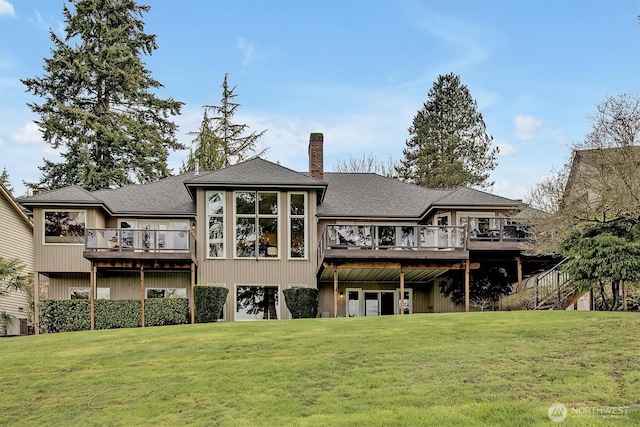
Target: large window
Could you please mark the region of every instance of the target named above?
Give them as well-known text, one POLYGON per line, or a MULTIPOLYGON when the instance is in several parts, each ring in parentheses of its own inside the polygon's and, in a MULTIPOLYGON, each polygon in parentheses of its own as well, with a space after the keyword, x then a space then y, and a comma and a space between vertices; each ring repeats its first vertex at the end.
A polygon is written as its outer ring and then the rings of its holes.
POLYGON ((85 228, 85 221, 86 215, 84 211, 44 211, 44 243, 51 244, 84 244, 85 228))
POLYGON ((278 203, 279 193, 275 192, 235 192, 235 256, 241 258, 248 258, 265 257, 276 258, 279 254, 278 203))
POLYGON ((276 320, 280 318, 279 286, 275 285, 238 285, 236 288, 236 303, 235 320, 276 320))
POLYGON ((290 254, 290 258, 307 259, 306 248, 306 193, 289 193, 289 222, 290 240, 289 244, 290 254))
POLYGON ((225 194, 224 192, 207 192, 208 239, 208 258, 225 258, 224 233, 224 216, 225 194))

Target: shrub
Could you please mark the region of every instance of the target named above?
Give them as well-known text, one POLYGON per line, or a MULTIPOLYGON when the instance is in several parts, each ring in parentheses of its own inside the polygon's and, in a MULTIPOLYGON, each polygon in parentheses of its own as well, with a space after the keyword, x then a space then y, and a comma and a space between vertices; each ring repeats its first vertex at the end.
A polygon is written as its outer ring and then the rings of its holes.
MULTIPOLYGON (((95 300, 95 329, 112 329, 121 328, 140 327, 141 323, 141 305, 140 300, 95 300)), ((147 304, 145 301, 145 308, 147 304)))
POLYGON ((318 290, 313 288, 292 288, 283 290, 286 304, 293 318, 313 318, 317 317, 318 307, 318 290))
MULTIPOLYGON (((188 299, 184 298, 154 298, 145 300, 145 326, 158 326, 189 323, 189 306, 188 299)), ((140 323, 139 318, 139 310, 138 313, 138 323, 140 323)))
POLYGON ((219 286, 194 286, 195 319, 196 323, 201 323, 216 322, 220 316, 224 305, 226 301, 229 290, 227 288, 219 286))
MULTIPOLYGON (((41 300, 38 305, 41 332, 50 333, 90 330, 90 300, 41 300)), ((95 300, 95 329, 107 329, 141 327, 141 300, 95 300)), ((167 299, 159 298, 145 300, 145 326, 156 326, 188 323, 188 300, 184 298, 175 298, 167 299)))

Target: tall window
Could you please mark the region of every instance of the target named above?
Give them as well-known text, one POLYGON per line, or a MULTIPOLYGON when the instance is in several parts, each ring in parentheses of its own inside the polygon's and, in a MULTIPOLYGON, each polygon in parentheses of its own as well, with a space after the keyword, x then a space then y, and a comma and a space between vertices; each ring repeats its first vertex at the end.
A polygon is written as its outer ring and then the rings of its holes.
POLYGON ((289 193, 289 220, 290 240, 289 244, 290 254, 290 258, 296 258, 305 259, 307 255, 306 250, 306 193, 289 193))
POLYGON ((224 216, 225 192, 207 192, 207 196, 208 202, 207 206, 208 224, 208 258, 225 258, 224 245, 224 216))
POLYGON ((279 239, 278 224, 278 201, 279 193, 275 192, 235 192, 235 256, 242 258, 269 257, 278 257, 279 253, 278 243, 279 239))
POLYGON ((44 211, 44 243, 73 244, 83 244, 85 233, 85 220, 86 216, 84 211, 44 211))

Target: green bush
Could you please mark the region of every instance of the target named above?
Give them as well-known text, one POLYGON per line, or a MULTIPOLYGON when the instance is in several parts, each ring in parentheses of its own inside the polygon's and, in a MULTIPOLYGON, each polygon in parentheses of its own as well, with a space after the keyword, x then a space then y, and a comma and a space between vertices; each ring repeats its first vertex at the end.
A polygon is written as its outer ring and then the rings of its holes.
POLYGON ((318 309, 318 290, 313 288, 292 288, 283 290, 286 304, 293 318, 313 318, 317 317, 318 309))
POLYGON ((41 331, 46 333, 67 332, 86 330, 90 329, 90 304, 89 300, 41 300, 38 304, 40 328, 41 331))
MULTIPOLYGON (((123 328, 140 327, 141 323, 141 305, 140 300, 95 300, 95 329, 110 329, 123 328)), ((148 303, 145 302, 145 309, 148 303)), ((146 316, 146 308, 145 310, 145 318, 146 316)))
MULTIPOLYGON (((50 333, 90 330, 90 300, 41 300, 38 305, 41 332, 50 333)), ((107 329, 141 327, 141 300, 95 300, 95 329, 107 329)), ((157 298, 145 299, 145 326, 156 326, 188 323, 188 300, 184 298, 173 298, 169 299, 157 298)))
POLYGON ((223 307, 226 301, 229 290, 227 288, 219 286, 194 286, 195 319, 196 323, 201 323, 216 322, 222 313, 223 307))
MULTIPOLYGON (((187 298, 153 298, 145 300, 145 326, 158 326, 189 323, 189 303, 187 298)), ((139 318, 139 310, 138 315, 139 318)))

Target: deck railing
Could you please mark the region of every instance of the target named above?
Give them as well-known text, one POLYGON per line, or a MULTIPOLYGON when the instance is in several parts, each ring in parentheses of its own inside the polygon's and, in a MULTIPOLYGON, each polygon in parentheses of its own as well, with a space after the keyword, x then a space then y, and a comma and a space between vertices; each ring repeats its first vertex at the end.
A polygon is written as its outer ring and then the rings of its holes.
POLYGON ((465 226, 397 225, 359 225, 327 225, 320 238, 318 254, 318 266, 322 262, 326 249, 332 249, 408 250, 434 250, 461 249, 465 247, 465 226))
POLYGON ((195 256, 196 243, 196 239, 193 233, 189 230, 170 230, 138 229, 110 228, 105 228, 101 229, 87 229, 85 236, 85 251, 131 252, 184 253, 190 253, 195 256))
POLYGON ((469 240, 482 241, 526 241, 529 237, 528 226, 520 224, 512 218, 504 217, 467 217, 462 219, 462 222, 468 225, 469 240))

